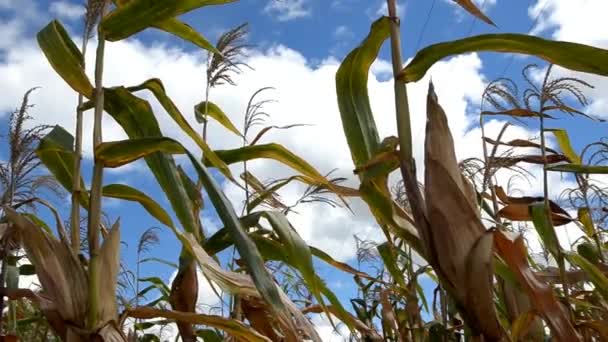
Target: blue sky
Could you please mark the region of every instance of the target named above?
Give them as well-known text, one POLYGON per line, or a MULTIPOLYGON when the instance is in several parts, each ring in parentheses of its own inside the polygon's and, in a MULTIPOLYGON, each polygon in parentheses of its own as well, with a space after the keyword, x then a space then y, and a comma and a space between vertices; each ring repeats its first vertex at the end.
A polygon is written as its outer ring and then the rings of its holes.
MULTIPOLYGON (((256 69, 238 77, 239 87, 221 87, 211 97, 240 125, 244 105, 253 91, 263 85, 277 88, 268 94, 279 101, 269 108, 273 124, 302 123, 314 124, 315 128, 299 128, 288 133, 279 132, 268 135, 268 141, 276 140, 304 157, 323 173, 338 167, 338 174, 349 177, 349 182, 357 185, 351 173, 352 167, 340 126, 333 86, 333 76, 340 60, 367 34, 371 22, 377 18, 384 0, 284 0, 277 2, 254 0, 242 0, 226 6, 208 7, 186 15, 181 18, 215 42, 220 33, 243 22, 250 22, 250 42, 256 45, 247 61, 256 69)), ((417 49, 433 43, 486 33, 526 33, 531 31, 548 38, 570 40, 607 47, 608 33, 600 15, 607 7, 603 0, 583 0, 577 5, 567 0, 477 0, 498 26, 492 27, 476 20, 447 0, 401 1, 402 31, 405 60, 411 58, 417 49)), ((31 98, 36 106, 31 112, 37 122, 62 125, 73 131, 73 108, 77 99, 55 75, 35 46, 35 33, 54 17, 58 17, 76 37, 80 31, 80 0, 52 0, 36 1, 0 0, 0 31, 5 38, 0 44, 0 86, 0 119, 4 124, 8 113, 18 105, 22 94, 28 87, 43 86, 31 98)), ((410 100, 415 115, 415 152, 420 163, 424 123, 424 91, 431 76, 437 86, 439 97, 447 111, 460 158, 479 156, 479 133, 475 113, 479 109, 481 92, 488 81, 503 76, 518 78, 522 66, 536 60, 508 55, 484 53, 462 56, 439 63, 426 78, 410 87, 410 100)), ((109 85, 134 85, 152 77, 160 77, 165 83, 169 94, 194 124, 192 106, 203 98, 204 53, 195 47, 156 30, 148 30, 125 42, 109 44, 107 81, 109 85)), ((295 227, 309 243, 324 248, 339 259, 354 263, 354 234, 381 242, 381 234, 363 205, 357 201, 353 205, 356 215, 316 205, 306 207, 290 217, 295 227)), ((388 43, 383 49, 370 78, 370 93, 382 136, 394 134, 388 43)), ((104 204, 112 219, 121 218, 123 239, 128 245, 124 257, 128 265, 132 265, 137 238, 146 228, 159 225, 136 205, 112 200, 104 204)), ((168 208, 168 203, 141 162, 132 166, 107 172, 105 183, 126 183, 146 192, 168 208)), ((603 135, 605 125, 585 120, 563 120, 555 125, 568 127, 577 149, 603 135)), ((319 273, 346 301, 355 290, 351 278, 319 264, 319 273)), ((151 250, 154 256, 176 261, 180 247, 170 232, 164 228, 160 233, 162 245, 151 250)), ((583 76, 598 86, 590 95, 590 113, 597 115, 608 114, 608 105, 600 97, 608 87, 606 80, 583 76)), ((270 162, 259 162, 251 167, 262 180, 290 175, 288 170, 270 162)), ((211 145, 216 148, 237 147, 238 140, 212 125, 211 145)), ((173 271, 166 266, 145 265, 142 273, 169 279, 173 271)), ((165 134, 185 140, 154 102, 165 134)), ((125 135, 108 119, 104 124, 105 140, 119 139, 125 135)), ((202 213, 206 231, 213 232, 219 224, 211 208, 202 213)), ((223 183, 226 192, 238 207, 243 196, 236 187, 223 183)), ((514 137, 532 137, 538 134, 533 126, 512 129, 514 137)), ((303 189, 300 185, 285 189, 284 198, 293 200, 303 189)), ((68 202, 59 200, 57 205, 67 220, 69 209, 68 202)), ((539 193, 538 181, 522 186, 529 193, 539 193)), ((88 154, 84 174, 90 175, 90 142, 84 147, 88 154)), ((495 121, 489 124, 489 132, 497 132, 503 122, 495 121)), ((569 181, 556 175, 552 180, 566 185, 569 181)))

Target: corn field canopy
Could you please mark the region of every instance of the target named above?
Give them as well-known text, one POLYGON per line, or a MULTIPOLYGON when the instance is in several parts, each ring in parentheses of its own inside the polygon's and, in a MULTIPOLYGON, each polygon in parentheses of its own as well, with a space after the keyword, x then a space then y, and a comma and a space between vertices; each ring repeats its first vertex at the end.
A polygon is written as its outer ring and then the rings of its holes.
POLYGON ((605 24, 606 0, 452 1, 171 0, 0 0, 0 255, 0 341, 189 341, 394 341, 608 341, 608 31, 605 24))

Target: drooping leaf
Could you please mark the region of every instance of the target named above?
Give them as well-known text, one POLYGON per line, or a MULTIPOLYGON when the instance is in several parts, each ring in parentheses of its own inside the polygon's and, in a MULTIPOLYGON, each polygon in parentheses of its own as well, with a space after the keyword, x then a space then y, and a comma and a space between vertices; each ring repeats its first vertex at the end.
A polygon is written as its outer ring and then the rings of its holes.
POLYGON ((390 19, 384 17, 373 23, 369 34, 357 48, 350 52, 340 66, 336 75, 336 84, 338 103, 344 131, 355 167, 362 165, 370 160, 380 145, 380 141, 370 104, 367 87, 369 69, 376 58, 381 46, 390 35, 390 19))
POLYGON ((240 321, 233 319, 228 319, 220 316, 181 312, 177 311, 172 311, 160 310, 149 307, 140 307, 127 310, 127 316, 140 319, 151 319, 160 317, 177 321, 187 322, 193 324, 205 325, 222 330, 234 337, 245 341, 260 342, 270 342, 271 340, 260 334, 240 321))
POLYGON ((545 320, 553 333, 553 337, 557 340, 564 341, 579 341, 580 337, 574 328, 569 318, 567 311, 555 298, 551 287, 537 277, 529 266, 526 249, 522 236, 513 237, 509 236, 507 232, 496 231, 494 235, 494 243, 497 252, 515 274, 522 288, 526 291, 536 310, 545 320))
POLYGON ((563 129, 545 129, 545 131, 551 132, 555 137, 562 152, 565 156, 567 156, 571 163, 579 165, 582 163, 580 156, 577 154, 571 144, 567 131, 563 129))
POLYGON ((111 168, 119 167, 130 163, 155 152, 163 152, 173 154, 179 154, 183 153, 183 148, 180 144, 169 138, 156 137, 154 138, 149 138, 129 139, 120 141, 106 142, 98 145, 95 151, 95 158, 103 163, 104 167, 111 168))
MULTIPOLYGON (((174 18, 169 18, 152 24, 152 27, 156 28, 174 35, 186 41, 188 41, 201 48, 209 51, 213 53, 220 53, 208 40, 189 25, 174 18)), ((115 5, 119 8, 127 4, 130 0, 112 0, 115 5)))
POLYGON ((608 58, 608 50, 571 42, 553 41, 537 37, 521 34, 487 34, 435 44, 420 50, 409 64, 399 74, 398 79, 405 82, 414 82, 420 80, 433 65, 440 60, 447 57, 466 53, 487 51, 517 53, 536 56, 550 63, 559 65, 572 70, 608 76, 608 66, 605 62, 608 58))
MULTIPOLYGON (((542 197, 532 197, 528 196, 518 197, 508 196, 500 186, 496 186, 495 191, 498 198, 505 206, 498 211, 498 216, 513 221, 533 221, 529 208, 532 204, 544 201, 542 197)), ((549 203, 551 211, 552 224, 556 226, 564 225, 571 222, 573 220, 567 212, 556 203, 550 200, 549 203)))
POLYGON ((592 217, 591 216, 589 208, 585 207, 580 207, 582 208, 579 208, 577 213, 578 219, 582 224, 583 225, 583 229, 585 233, 588 237, 593 237, 595 233, 595 231, 592 217))
MULTIPOLYGON (((542 115, 538 112, 534 111, 523 108, 515 108, 511 109, 498 111, 482 111, 480 115, 505 115, 515 117, 539 117, 542 115)), ((553 117, 547 114, 543 114, 542 117, 553 119, 553 117)))
MULTIPOLYGON (((542 146, 540 144, 533 142, 529 140, 520 139, 516 139, 506 142, 500 141, 496 141, 492 139, 485 137, 484 140, 486 142, 493 145, 498 145, 514 147, 525 147, 542 149, 542 146)), ((545 151, 549 153, 560 154, 551 148, 545 147, 545 151)))
MULTIPOLYGON (((236 0, 177 0, 173 1, 155 0, 132 0, 116 9, 104 18, 100 24, 100 28, 104 33, 108 41, 116 41, 126 38, 147 28, 174 18, 180 15, 201 7, 205 6, 229 3, 236 0)), ((168 31, 177 34, 179 32, 168 31)))
POLYGON ((572 263, 578 266, 588 274, 589 278, 594 285, 598 293, 606 300, 608 300, 608 277, 599 269, 587 259, 577 254, 573 253, 567 253, 566 258, 572 263))
MULTIPOLYGON (((237 294, 254 298, 262 298, 258 287, 254 283, 249 275, 223 270, 214 259, 209 256, 201 247, 191 234, 177 235, 182 242, 192 253, 196 258, 204 274, 211 280, 216 283, 223 289, 233 294, 237 294)), ((294 323, 314 341, 320 341, 320 339, 310 324, 295 305, 289 299, 281 289, 275 287, 279 294, 282 305, 288 312, 272 310, 275 314, 281 325, 283 332, 287 334, 288 338, 297 339, 297 335, 294 323)))
POLYGON ((380 256, 381 257, 386 268, 393 278, 402 288, 406 288, 407 286, 402 272, 399 270, 397 260, 392 249, 393 247, 389 246, 388 242, 384 242, 386 243, 381 244, 376 247, 380 256))
POLYGON ((91 97, 93 93, 93 87, 86 74, 83 67, 84 62, 83 57, 79 49, 71 39, 65 29, 59 21, 53 20, 44 28, 37 35, 38 44, 53 68, 73 90, 87 97, 91 97))
MULTIPOLYGON (((153 138, 133 139, 112 143, 112 150, 120 151, 122 146, 128 150, 125 154, 115 153, 100 153, 103 157, 97 156, 109 165, 119 164, 119 161, 127 159, 131 161, 135 159, 152 155, 156 153, 186 153, 191 161, 220 218, 230 233, 241 256, 245 261, 256 285, 265 300, 278 312, 284 311, 283 303, 280 299, 276 286, 266 268, 257 248, 243 229, 231 203, 208 171, 191 153, 186 150, 178 142, 168 138, 153 138), (141 148, 127 148, 128 143, 134 146, 144 146, 141 148)), ((105 152, 109 149, 97 149, 105 152)))
MULTIPOLYGON (((41 161, 57 180, 67 191, 71 191, 72 187, 74 158, 73 148, 74 144, 74 139, 72 135, 60 126, 55 126, 46 136, 41 139, 35 153, 41 161)), ((81 203, 84 207, 88 207, 88 203, 89 199, 85 191, 80 192, 80 199, 81 203)), ((81 181, 81 189, 86 189, 83 179, 81 181)))
POLYGON ((544 202, 540 201, 539 202, 533 203, 529 205, 530 216, 534 224, 534 226, 542 241, 544 246, 552 255, 556 260, 560 260, 561 257, 560 246, 554 227, 548 216, 549 213, 544 202))
POLYGON ((201 149, 206 158, 210 163, 210 165, 217 168, 229 179, 233 180, 233 177, 228 167, 215 153, 192 127, 185 118, 171 99, 167 96, 162 82, 158 79, 150 79, 139 85, 127 89, 133 92, 146 89, 153 93, 153 94, 169 115, 175 122, 201 149))
POLYGON ((172 219, 164 209, 160 205, 147 195, 139 190, 123 184, 111 184, 103 187, 102 192, 103 196, 113 198, 136 202, 142 205, 149 214, 160 222, 168 227, 172 228, 174 227, 172 219))
MULTIPOLYGON (((117 121, 131 139, 162 137, 160 128, 149 103, 135 96, 124 88, 120 87, 105 90, 104 94, 106 111, 117 121)), ((193 213, 193 206, 187 194, 172 156, 165 153, 154 153, 148 155, 144 158, 150 170, 154 175, 158 183, 165 194, 184 230, 191 232, 197 232, 199 228, 193 213)))
POLYGON ((242 137, 241 133, 234 125, 230 119, 219 107, 219 106, 212 102, 206 102, 204 101, 194 106, 195 116, 198 123, 203 123, 205 119, 205 110, 207 115, 207 116, 215 120, 224 127, 238 136, 242 137))
POLYGON ((493 21, 482 12, 472 0, 452 0, 459 5, 468 12, 477 18, 492 26, 496 26, 493 21))
POLYGON ((229 165, 236 163, 258 159, 271 159, 279 162, 289 167, 303 175, 301 179, 305 179, 308 184, 317 184, 326 186, 329 189, 340 195, 349 196, 354 196, 357 192, 353 189, 335 185, 330 182, 310 164, 303 159, 279 144, 273 143, 269 144, 247 146, 230 150, 216 150, 215 152, 219 158, 229 165))

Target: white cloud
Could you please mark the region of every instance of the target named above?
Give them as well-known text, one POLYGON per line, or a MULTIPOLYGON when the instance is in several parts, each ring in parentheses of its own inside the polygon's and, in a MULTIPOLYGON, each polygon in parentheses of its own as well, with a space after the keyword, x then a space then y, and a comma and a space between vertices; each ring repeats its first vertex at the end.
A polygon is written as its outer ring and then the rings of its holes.
POLYGON ((296 19, 310 16, 312 14, 312 10, 308 5, 308 0, 270 0, 264 8, 264 12, 280 21, 288 21, 296 19))
POLYGON ((68 20, 76 20, 82 18, 85 12, 84 6, 67 1, 63 0, 59 1, 52 2, 49 8, 50 13, 60 18, 68 20))
MULTIPOLYGON (((607 49, 608 45, 608 28, 605 24, 605 15, 608 11, 608 2, 601 0, 588 0, 583 2, 552 0, 537 0, 529 9, 529 16, 533 19, 539 18, 536 27, 532 33, 537 34, 545 32, 551 35, 553 39, 580 43, 607 49)), ((556 75, 575 75, 592 84, 596 89, 585 91, 590 98, 589 114, 597 115, 604 118, 608 118, 608 103, 605 99, 605 95, 608 91, 608 78, 587 74, 570 72, 560 68, 556 68, 556 75)))
POLYGON ((334 38, 337 39, 345 39, 352 38, 354 34, 351 29, 348 26, 343 25, 336 27, 336 28, 333 33, 334 38))

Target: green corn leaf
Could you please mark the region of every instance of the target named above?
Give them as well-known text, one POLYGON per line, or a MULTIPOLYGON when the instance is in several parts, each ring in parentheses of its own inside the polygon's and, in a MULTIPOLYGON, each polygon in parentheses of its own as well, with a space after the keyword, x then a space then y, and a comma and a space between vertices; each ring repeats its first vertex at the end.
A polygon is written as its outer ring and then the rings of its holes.
POLYGON ((377 248, 380 257, 381 257, 386 268, 390 274, 397 283, 397 284, 403 288, 407 288, 405 280, 403 276, 403 272, 400 271, 398 267, 397 260, 390 247, 387 242, 377 246, 377 248))
POLYGON ((582 164, 581 158, 575 151, 571 144, 567 131, 563 129, 545 129, 545 131, 551 132, 555 137, 557 141, 561 151, 571 162, 571 163, 579 165, 582 164))
POLYGON ((154 138, 145 138, 122 140, 123 141, 108 142, 98 145, 95 151, 95 158, 103 163, 104 167, 113 168, 123 166, 155 152, 163 152, 173 154, 179 154, 184 153, 182 145, 170 138, 156 137, 154 138))
POLYGON ((565 172, 583 174, 608 174, 608 166, 585 165, 567 164, 560 164, 558 165, 554 165, 547 167, 548 170, 553 171, 565 172))
MULTIPOLYGON (((180 15, 201 7, 212 5, 216 5, 229 3, 236 0, 175 0, 171 1, 159 0, 132 0, 123 5, 118 8, 105 17, 100 24, 100 28, 104 33, 108 41, 115 41, 124 39, 147 28, 160 24, 160 28, 167 29, 176 29, 172 26, 162 25, 162 23, 175 18, 180 15)), ((166 30, 169 32, 181 36, 185 34, 183 26, 176 32, 173 30, 166 30)))
POLYGON ((230 131, 234 133, 240 137, 242 137, 241 133, 235 126, 230 119, 215 103, 203 101, 194 107, 195 115, 196 119, 198 123, 203 123, 205 119, 205 108, 207 111, 207 116, 215 120, 220 124, 230 131))
POLYGON ((138 280, 142 282, 146 282, 150 283, 158 289, 163 293, 168 295, 171 292, 168 286, 166 285, 164 281, 158 277, 143 277, 145 278, 141 278, 138 280))
POLYGON ((380 140, 369 100, 367 85, 369 69, 376 58, 383 43, 390 35, 390 19, 385 17, 374 22, 368 35, 358 48, 352 51, 341 64, 336 75, 336 84, 338 103, 344 131, 351 153, 355 168, 363 165, 370 160, 379 147, 380 140))
MULTIPOLYGON (((73 177, 74 155, 73 153, 74 139, 72 135, 60 126, 55 126, 46 136, 42 138, 35 152, 38 157, 55 178, 67 191, 71 191, 73 185, 72 181, 73 177)), ((85 190, 80 193, 80 202, 84 207, 88 207, 88 196, 85 190)), ((81 178, 81 189, 86 189, 83 181, 81 178)))
MULTIPOLYGON (((152 27, 153 27, 174 35, 186 41, 188 41, 201 48, 209 51, 213 53, 220 53, 209 41, 189 25, 174 18, 170 18, 153 24, 152 27)), ((130 0, 112 0, 115 5, 119 8, 127 4, 130 0)))
POLYGON ((604 61, 608 60, 608 50, 571 42, 554 41, 522 34, 486 34, 477 36, 435 44, 420 50, 409 64, 399 74, 398 79, 405 82, 414 82, 422 79, 428 70, 437 62, 447 57, 466 53, 486 51, 516 53, 535 56, 554 64, 560 65, 571 70, 608 76, 608 64, 604 61))
POLYGON ((599 294, 606 300, 608 300, 608 278, 594 265, 586 259, 578 254, 573 253, 569 253, 565 256, 570 262, 578 266, 588 274, 589 278, 596 288, 599 294))
POLYGON ((151 79, 141 84, 127 89, 133 92, 146 89, 153 93, 153 94, 169 115, 175 122, 201 149, 205 157, 209 162, 211 166, 218 168, 227 178, 234 180, 232 175, 227 165, 216 155, 214 151, 210 149, 206 142, 202 138, 191 126, 173 102, 167 95, 162 82, 158 79, 151 79))
POLYGON ((548 217, 546 208, 544 202, 537 202, 529 205, 529 211, 536 230, 540 237, 545 248, 547 248, 554 258, 559 261, 561 258, 559 242, 552 222, 548 217))
MULTIPOLYGON (((162 133, 149 103, 133 95, 123 87, 105 89, 105 109, 118 123, 124 130, 130 139, 135 139, 155 137, 162 137, 162 133)), ((158 183, 165 194, 184 230, 198 234, 199 227, 194 215, 193 206, 183 184, 173 157, 166 153, 154 153, 148 155, 144 158, 148 167, 155 177, 158 183)))
POLYGON ((112 148, 118 151, 124 150, 124 154, 117 153, 103 154, 103 157, 97 156, 109 164, 117 164, 122 160, 134 160, 138 158, 145 157, 159 153, 186 153, 191 161, 221 220, 234 240, 239 253, 246 263, 256 287, 260 292, 265 300, 278 312, 283 312, 285 308, 272 278, 265 267, 264 262, 255 245, 243 228, 231 203, 222 191, 220 187, 205 167, 199 163, 196 157, 182 147, 178 149, 179 143, 169 138, 158 137, 158 138, 129 139, 112 143, 112 148), (141 148, 127 148, 128 144, 141 148), (152 143, 156 139, 157 144, 152 143))
POLYGON ((163 224, 169 227, 174 227, 173 221, 169 215, 160 205, 147 195, 139 190, 123 184, 111 184, 103 187, 102 192, 104 197, 107 197, 136 202, 142 205, 143 208, 153 217, 163 224))
POLYGON ((87 97, 91 97, 93 91, 93 87, 85 73, 83 66, 84 62, 83 57, 79 49, 71 39, 65 29, 59 21, 53 20, 37 34, 37 40, 40 47, 49 62, 53 68, 73 90, 87 97))
POLYGON ((595 233, 595 231, 593 221, 590 212, 589 208, 585 207, 582 207, 578 209, 578 220, 582 223, 583 227, 583 230, 588 237, 593 237, 595 233))
MULTIPOLYGON (((351 189, 335 185, 330 182, 310 164, 303 159, 279 144, 272 143, 266 144, 249 146, 228 150, 216 150, 215 152, 219 158, 229 165, 236 163, 258 159, 269 159, 274 160, 288 166, 302 175, 300 179, 311 185, 323 185, 339 195, 353 196, 356 192, 351 189)), ((211 164, 210 162, 206 161, 206 164, 211 164)))
POLYGON ((143 263, 151 262, 155 262, 163 264, 171 267, 175 269, 178 269, 179 267, 177 264, 163 259, 155 257, 148 257, 150 258, 145 258, 141 260, 140 259, 140 264, 143 263))

